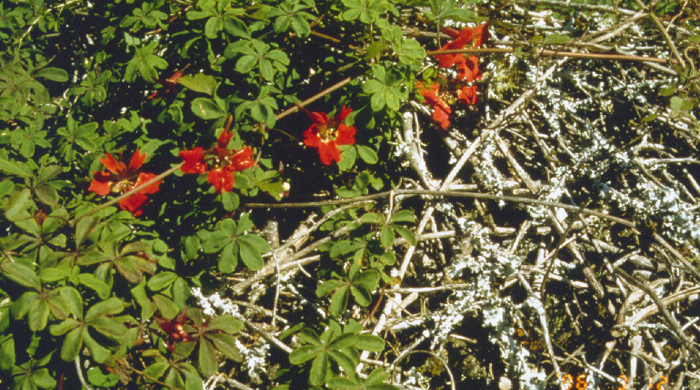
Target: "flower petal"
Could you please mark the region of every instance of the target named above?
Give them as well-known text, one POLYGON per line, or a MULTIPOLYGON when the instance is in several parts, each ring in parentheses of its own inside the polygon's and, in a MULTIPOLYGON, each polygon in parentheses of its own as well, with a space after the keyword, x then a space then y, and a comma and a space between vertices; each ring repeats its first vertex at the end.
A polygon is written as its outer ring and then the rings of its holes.
POLYGON ((113 158, 111 154, 107 153, 103 159, 100 159, 100 161, 107 169, 113 173, 118 175, 126 170, 125 166, 122 162, 118 162, 113 158))
MULTIPOLYGON (((157 175, 153 173, 142 172, 140 173, 136 182, 134 186, 137 187, 156 177, 157 175)), ((139 191, 138 193, 151 194, 155 193, 159 191, 159 186, 163 180, 158 180, 158 181, 139 191)))
POLYGON ((229 192, 233 189, 234 183, 234 177, 233 173, 230 169, 224 168, 219 168, 210 170, 207 177, 207 181, 214 186, 215 190, 219 193, 225 192, 229 192))
POLYGON ((488 23, 486 22, 481 25, 474 28, 473 31, 474 47, 479 48, 490 36, 488 29, 488 23))
POLYGON ((334 121, 336 121, 339 123, 341 123, 351 114, 352 110, 351 108, 346 108, 345 104, 339 113, 335 116, 334 121))
POLYGON ((356 129, 354 126, 350 127, 345 125, 346 124, 341 123, 337 130, 336 137, 335 141, 337 145, 351 145, 355 144, 355 139, 354 137, 356 133, 356 129))
POLYGON ((308 128, 303 134, 304 140, 304 145, 311 147, 319 147, 321 140, 318 134, 318 124, 314 124, 308 128))
POLYGON ((478 103, 477 86, 475 85, 470 87, 466 86, 459 90, 458 99, 462 104, 467 105, 472 105, 478 103))
POLYGON ((110 193, 111 187, 114 183, 111 179, 112 174, 105 172, 93 172, 94 176, 94 180, 92 181, 88 190, 97 194, 97 195, 104 196, 110 193))
POLYGON ((130 211, 134 216, 138 216, 142 214, 143 208, 148 202, 148 200, 145 194, 139 192, 126 198, 121 200, 119 203, 121 209, 130 211))
POLYGON ((217 143, 219 148, 227 148, 228 145, 232 137, 233 133, 224 129, 220 135, 217 143))
POLYGON ((139 149, 136 149, 131 159, 129 166, 129 172, 133 172, 139 169, 143 164, 145 160, 146 156, 146 154, 140 154, 140 153, 139 149))
POLYGON ((194 149, 180 151, 179 155, 183 159, 184 163, 181 168, 181 172, 185 173, 202 174, 208 171, 208 167, 204 160, 204 152, 203 148, 199 147, 195 147, 194 149))
POLYGON ((321 142, 318 147, 318 150, 321 161, 324 165, 331 165, 333 161, 340 162, 340 152, 335 142, 336 141, 330 141, 326 142, 321 142))
POLYGON ((256 163, 252 160, 253 152, 251 147, 246 147, 236 152, 231 154, 231 162, 229 165, 229 169, 234 172, 244 170, 253 166, 256 163))

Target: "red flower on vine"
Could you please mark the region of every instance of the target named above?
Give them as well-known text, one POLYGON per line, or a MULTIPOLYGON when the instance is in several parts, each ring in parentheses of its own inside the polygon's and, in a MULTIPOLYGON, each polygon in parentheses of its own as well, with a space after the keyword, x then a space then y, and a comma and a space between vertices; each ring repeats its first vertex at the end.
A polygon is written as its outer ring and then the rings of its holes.
POLYGON ((429 104, 433 109, 433 118, 438 125, 443 129, 447 129, 450 124, 450 116, 452 112, 451 106, 457 101, 465 105, 469 105, 476 104, 478 100, 477 89, 476 85, 469 86, 462 83, 450 82, 440 77, 437 82, 427 87, 420 81, 417 85, 418 90, 424 98, 424 103, 429 104))
POLYGON ((170 78, 164 79, 153 79, 158 83, 164 87, 156 91, 152 94, 148 96, 148 99, 154 100, 159 99, 163 96, 160 95, 172 96, 177 94, 177 89, 178 80, 182 77, 184 72, 190 65, 188 63, 184 68, 175 72, 170 78))
MULTIPOLYGON (((107 153, 105 157, 99 161, 106 167, 109 172, 93 172, 94 178, 88 190, 102 196, 112 193, 125 193, 134 188, 139 186, 156 177, 156 174, 145 172, 137 172, 141 167, 146 158, 146 154, 141 154, 138 149, 134 153, 131 159, 128 168, 124 162, 115 160, 111 154, 107 153)), ((148 203, 146 194, 152 194, 158 191, 161 181, 158 181, 122 200, 119 203, 121 209, 130 211, 135 216, 141 215, 143 211, 143 207, 148 203)))
POLYGON ((232 132, 228 131, 231 122, 230 118, 226 127, 220 135, 216 146, 206 150, 200 147, 196 147, 190 150, 184 150, 179 153, 184 162, 181 168, 183 173, 202 174, 207 173, 207 181, 212 184, 218 193, 229 192, 233 189, 234 183, 234 172, 244 170, 253 166, 255 163, 252 158, 253 154, 252 148, 248 147, 243 148, 237 151, 228 149, 228 145, 232 137, 232 132))
POLYGON ((424 103, 429 104, 433 109, 433 118, 438 125, 443 129, 447 129, 450 125, 450 121, 449 117, 451 113, 451 109, 449 105, 441 99, 439 92, 440 84, 437 83, 430 85, 427 90, 423 84, 419 82, 417 86, 421 94, 424 98, 424 103))
POLYGON ((322 163, 329 166, 333 161, 340 162, 341 158, 338 145, 354 145, 355 141, 356 127, 345 125, 344 121, 353 110, 344 106, 338 114, 330 120, 325 112, 312 112, 298 105, 298 108, 305 113, 314 123, 303 134, 305 146, 317 148, 322 163))
POLYGON ((477 88, 476 84, 471 86, 463 86, 458 92, 458 101, 465 105, 472 105, 478 102, 477 88))
MULTIPOLYGON (((487 40, 490 35, 488 31, 488 24, 484 23, 474 28, 465 28, 459 31, 448 27, 444 27, 440 30, 454 39, 442 47, 441 50, 458 50, 462 49, 472 41, 477 49, 487 40)), ((481 72, 478 66, 478 57, 471 55, 467 58, 461 53, 445 54, 435 56, 441 68, 449 68, 457 64, 458 72, 457 80, 460 81, 465 79, 469 82, 483 78, 481 72)))

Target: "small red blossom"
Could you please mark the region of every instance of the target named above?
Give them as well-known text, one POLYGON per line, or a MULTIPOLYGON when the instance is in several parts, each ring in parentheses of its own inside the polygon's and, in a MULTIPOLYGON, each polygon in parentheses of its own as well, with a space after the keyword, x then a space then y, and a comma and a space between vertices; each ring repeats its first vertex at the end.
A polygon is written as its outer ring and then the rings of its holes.
POLYGON ((304 140, 304 144, 309 147, 313 147, 317 148, 321 161, 324 165, 331 165, 332 161, 340 162, 341 156, 337 145, 355 145, 355 140, 356 128, 353 126, 346 126, 344 122, 353 110, 344 106, 338 114, 330 120, 325 112, 312 112, 298 105, 298 108, 305 113, 314 123, 303 134, 304 140))
POLYGON ((423 83, 419 83, 418 86, 419 92, 424 96, 424 103, 431 105, 433 108, 433 118, 438 125, 443 129, 447 129, 450 125, 450 121, 449 117, 452 111, 449 105, 440 98, 439 92, 440 84, 436 83, 429 86, 429 89, 426 89, 423 83))
POLYGON ((463 86, 458 92, 458 101, 465 105, 472 105, 478 102, 477 88, 476 84, 471 86, 463 86))
POLYGON ((176 342, 190 342, 196 340, 196 335, 189 334, 185 329, 185 325, 187 318, 187 309, 185 308, 180 315, 171 320, 158 317, 154 317, 158 325, 168 337, 168 348, 173 352, 176 342))
MULTIPOLYGON (((454 39, 442 47, 441 50, 458 50, 462 49, 472 41, 477 49, 487 40, 490 35, 488 31, 488 24, 485 23, 472 29, 468 27, 458 31, 454 29, 445 27, 440 30, 454 39)), ((435 56, 441 68, 449 68, 457 64, 458 72, 457 80, 461 81, 465 79, 469 82, 483 78, 481 72, 478 66, 478 57, 472 55, 467 58, 461 53, 445 54, 435 56)))
POLYGON ((148 96, 148 99, 155 100, 159 99, 163 96, 160 95, 171 96, 176 95, 178 88, 177 89, 178 80, 183 76, 184 72, 189 66, 188 63, 184 68, 175 72, 170 78, 164 79, 153 79, 158 83, 164 87, 156 91, 152 94, 148 96))
POLYGON ((215 190, 219 193, 232 191, 234 184, 234 172, 244 170, 253 166, 255 163, 252 157, 254 153, 251 147, 245 147, 237 151, 228 149, 228 145, 233 135, 228 129, 230 126, 232 118, 229 118, 227 125, 220 135, 216 146, 206 150, 200 147, 196 147, 190 150, 184 150, 179 153, 184 162, 181 168, 183 173, 202 174, 207 173, 207 181, 214 186, 215 190))
MULTIPOLYGON (((106 167, 109 172, 93 172, 94 178, 88 190, 102 196, 109 194, 110 192, 119 194, 128 192, 135 187, 139 186, 156 177, 154 173, 138 172, 146 158, 146 154, 141 154, 138 149, 134 153, 131 159, 128 168, 124 162, 115 160, 111 154, 107 153, 105 157, 99 161, 106 167)), ((121 209, 130 211, 135 216, 141 215, 144 207, 148 201, 146 195, 156 193, 159 189, 159 185, 162 181, 158 181, 122 200, 119 203, 121 209)))
POLYGON ((424 84, 420 82, 417 85, 418 90, 424 98, 424 103, 429 104, 433 109, 433 118, 438 125, 443 129, 447 129, 450 124, 450 116, 452 112, 451 106, 458 102, 465 105, 472 105, 477 103, 478 99, 477 91, 478 89, 476 85, 466 85, 462 82, 450 82, 443 78, 439 78, 436 83, 429 85, 427 89, 424 84))

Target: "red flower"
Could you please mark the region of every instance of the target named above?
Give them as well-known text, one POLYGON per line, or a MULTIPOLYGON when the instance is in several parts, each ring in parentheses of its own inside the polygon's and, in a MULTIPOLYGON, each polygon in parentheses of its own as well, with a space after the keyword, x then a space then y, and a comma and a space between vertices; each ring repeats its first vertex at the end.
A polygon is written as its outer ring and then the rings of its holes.
POLYGON ((188 63, 184 68, 175 72, 170 78, 164 79, 155 79, 156 83, 160 84, 164 87, 156 91, 147 98, 152 100, 159 99, 162 97, 160 95, 172 96, 177 94, 177 88, 178 80, 182 77, 184 72, 189 66, 188 63))
POLYGON ((417 86, 424 98, 424 102, 432 106, 433 108, 433 119, 439 124, 442 129, 446 129, 449 127, 450 123, 449 117, 451 113, 451 109, 449 105, 440 98, 439 92, 440 84, 436 83, 429 86, 429 89, 425 89, 425 86, 419 82, 417 86))
POLYGON ((196 335, 192 335, 187 332, 184 327, 187 317, 187 309, 185 308, 182 313, 172 320, 168 320, 160 317, 154 317, 158 325, 168 336, 168 347, 172 352, 174 349, 175 343, 180 342, 190 342, 196 340, 196 335))
POLYGON ((471 86, 463 86, 458 92, 458 98, 459 102, 465 105, 472 105, 478 103, 477 86, 475 85, 471 86))
POLYGON ((181 169, 184 173, 203 174, 208 172, 207 177, 207 181, 212 184, 218 193, 229 192, 233 189, 234 183, 234 176, 233 172, 240 171, 252 167, 255 163, 252 159, 253 151, 249 146, 237 151, 227 149, 232 136, 232 132, 228 131, 230 124, 230 120, 226 127, 222 132, 217 142, 217 146, 207 150, 200 147, 196 147, 190 150, 184 150, 179 153, 184 162, 181 169))
MULTIPOLYGON (((458 50, 462 49, 468 44, 473 41, 476 48, 480 47, 490 36, 487 22, 472 29, 467 27, 460 31, 445 27, 440 30, 455 39, 442 47, 441 50, 458 50)), ((461 53, 455 54, 444 54, 435 56, 441 68, 449 68, 456 64, 458 68, 458 75, 457 80, 460 81, 466 78, 468 82, 482 78, 481 72, 478 66, 478 57, 472 55, 467 58, 461 53)))
POLYGON ((340 112, 330 120, 325 112, 311 112, 300 106, 298 106, 301 111, 305 112, 314 123, 303 134, 305 146, 318 148, 318 152, 322 163, 329 166, 333 161, 340 162, 341 156, 337 145, 354 145, 356 130, 354 126, 348 126, 343 123, 352 110, 343 106, 340 112))
MULTIPOLYGON (((105 196, 111 192, 116 193, 125 193, 129 191, 133 188, 139 186, 157 176, 153 173, 137 172, 141 167, 146 158, 146 154, 141 154, 138 149, 134 153, 131 159, 128 168, 124 162, 115 160, 109 153, 100 161, 107 169, 110 172, 93 172, 94 178, 88 190, 101 196, 105 196)), ((146 194, 152 194, 158 191, 161 180, 151 185, 120 201, 119 204, 121 209, 130 211, 135 216, 141 215, 143 211, 143 207, 147 204, 147 199, 146 194)))
POLYGON ((430 85, 427 90, 423 83, 419 82, 417 85, 418 90, 424 98, 424 103, 431 105, 433 108, 433 118, 438 125, 443 129, 447 129, 450 124, 451 106, 457 101, 465 105, 477 104, 478 98, 477 91, 478 89, 476 85, 469 86, 462 83, 450 82, 440 77, 435 84, 430 85))

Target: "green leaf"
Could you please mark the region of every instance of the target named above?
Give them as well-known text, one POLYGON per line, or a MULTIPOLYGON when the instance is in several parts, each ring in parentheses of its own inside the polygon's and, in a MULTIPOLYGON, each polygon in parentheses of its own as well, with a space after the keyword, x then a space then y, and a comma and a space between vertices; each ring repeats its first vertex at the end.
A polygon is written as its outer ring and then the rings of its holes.
POLYGON ((86 373, 88 381, 92 385, 103 388, 111 388, 116 387, 120 379, 118 375, 110 373, 104 373, 101 368, 97 367, 91 367, 86 373))
POLYGON ((158 309, 163 316, 168 319, 171 319, 178 315, 180 308, 178 308, 172 300, 166 297, 161 294, 157 294, 152 297, 158 309))
POLYGON ((222 194, 222 204, 225 210, 229 212, 236 210, 240 204, 240 200, 237 194, 233 192, 226 192, 222 194))
POLYGON ((99 222, 98 218, 94 216, 88 216, 79 220, 76 226, 75 243, 78 248, 82 246, 82 244, 89 234, 92 232, 99 222))
POLYGON ((205 27, 205 34, 207 38, 212 39, 216 39, 219 32, 223 30, 223 25, 224 23, 222 17, 212 17, 207 20, 205 27))
POLYGON ((209 339, 212 340, 217 350, 224 354, 227 357, 237 362, 242 362, 242 357, 236 346, 236 337, 229 334, 221 333, 212 333, 205 336, 209 339))
POLYGON ((319 286, 317 287, 316 292, 317 297, 322 297, 346 284, 347 286, 347 282, 335 279, 331 279, 324 282, 319 286))
POLYGON ((403 209, 391 215, 391 217, 388 222, 389 223, 406 222, 411 223, 415 222, 415 219, 412 211, 403 209))
POLYGON ((322 342, 320 338, 316 332, 313 329, 309 328, 303 328, 299 333, 299 337, 302 342, 308 343, 317 346, 321 346, 322 342))
POLYGON ((206 98, 195 98, 191 104, 191 109, 194 114, 202 119, 207 120, 217 119, 226 117, 227 113, 218 106, 213 100, 206 98))
POLYGON ((233 334, 239 332, 244 326, 244 324, 230 315, 222 315, 212 319, 207 325, 206 328, 208 331, 215 330, 220 330, 224 332, 233 334))
POLYGON ((80 323, 74 319, 69 318, 58 324, 52 325, 50 327, 50 334, 54 336, 59 336, 64 334, 71 330, 80 325, 80 323))
POLYGON ((35 188, 35 193, 41 202, 47 205, 52 206, 56 206, 60 200, 58 193, 55 188, 48 184, 43 184, 35 188))
POLYGON ((316 386, 319 386, 324 383, 328 373, 329 369, 329 361, 327 353, 320 353, 314 360, 311 368, 309 372, 309 383, 316 386))
POLYGON ((38 331, 42 330, 46 327, 48 319, 49 313, 49 307, 48 302, 44 299, 39 299, 32 303, 29 309, 28 314, 28 322, 30 330, 34 331, 38 331))
POLYGON ((330 311, 333 316, 337 317, 341 315, 345 310, 348 302, 349 288, 348 284, 341 287, 332 295, 331 300, 330 311))
POLYGON ((200 368, 205 377, 209 377, 215 374, 217 370, 218 366, 216 355, 216 351, 214 347, 210 341, 205 338, 200 339, 198 362, 199 361, 200 368))
POLYGON ((367 146, 363 145, 356 145, 359 156, 362 160, 369 164, 374 164, 378 162, 378 156, 376 152, 374 150, 367 146))
POLYGON ((83 331, 83 341, 88 349, 92 358, 98 363, 103 363, 109 358, 111 354, 109 350, 100 344, 95 340, 92 337, 87 331, 83 331))
POLYGON ((0 170, 16 176, 27 178, 32 176, 32 171, 24 164, 20 162, 13 162, 0 158, 0 170))
POLYGON ((85 317, 87 321, 98 316, 109 315, 114 315, 119 313, 124 310, 124 305, 123 301, 118 298, 114 297, 105 300, 101 302, 97 303, 88 309, 85 317))
POLYGON ((360 334, 356 336, 356 337, 354 346, 359 349, 368 351, 373 352, 380 352, 384 350, 385 346, 385 341, 381 337, 371 334, 360 334))
POLYGON ((73 360, 78 353, 82 347, 85 328, 83 326, 79 326, 71 331, 67 334, 65 339, 61 348, 61 359, 68 362, 73 360))
POLYGON ((290 353, 289 358, 290 363, 294 365, 299 365, 307 361, 312 359, 319 354, 320 348, 316 346, 310 345, 306 345, 296 349, 290 353))
POLYGON ((543 44, 564 44, 570 41, 570 37, 567 37, 569 36, 554 33, 556 34, 551 34, 545 37, 543 44))
POLYGON ((6 372, 11 370, 15 364, 16 360, 15 349, 15 344, 13 334, 6 335, 0 336, 0 372, 6 372))
POLYGON ((417 243, 417 239, 415 235, 412 231, 405 227, 400 225, 391 225, 394 231, 395 231, 405 239, 410 245, 415 246, 417 243))
POLYGON ((78 279, 81 284, 93 290, 97 293, 100 298, 105 299, 110 295, 111 290, 109 286, 104 282, 91 274, 79 274, 78 279))
POLYGON ((266 253, 270 250, 269 245, 262 237, 253 234, 249 234, 238 238, 239 251, 240 257, 243 262, 250 270, 255 271, 259 270, 264 264, 262 253, 266 253))
POLYGON ((350 289, 352 295, 355 299, 356 303, 363 307, 367 307, 372 301, 371 295, 367 289, 362 286, 352 285, 350 289))
POLYGON ((162 272, 155 275, 148 280, 147 285, 151 291, 159 291, 171 285, 178 278, 177 274, 167 271, 166 272, 162 272))
POLYGON ((98 332, 108 337, 116 340, 122 337, 127 334, 128 330, 124 324, 113 319, 105 317, 96 317, 89 322, 89 325, 95 329, 98 332))
POLYGON ((41 284, 39 278, 33 269, 21 263, 8 261, 0 263, 0 270, 4 276, 22 286, 33 288, 36 290, 41 290, 41 284))
POLYGON ((68 81, 69 77, 68 73, 64 70, 59 68, 51 67, 47 67, 33 73, 34 77, 44 78, 50 80, 58 82, 64 82, 68 81))
POLYGON ((258 57, 251 55, 245 55, 237 60, 235 67, 236 71, 242 74, 248 74, 257 66, 259 59, 258 57))
POLYGON ((52 377, 47 368, 42 368, 35 370, 32 374, 32 379, 34 383, 37 386, 44 389, 53 389, 57 386, 57 381, 52 377))
POLYGON ((386 248, 391 248, 395 239, 395 235, 394 230, 391 225, 384 225, 386 226, 382 226, 380 233, 380 240, 382 245, 386 248))
POLYGON ((5 217, 9 220, 14 222, 20 220, 26 219, 29 214, 25 211, 32 205, 31 198, 31 193, 29 189, 26 188, 21 191, 13 195, 9 206, 5 212, 5 217))

